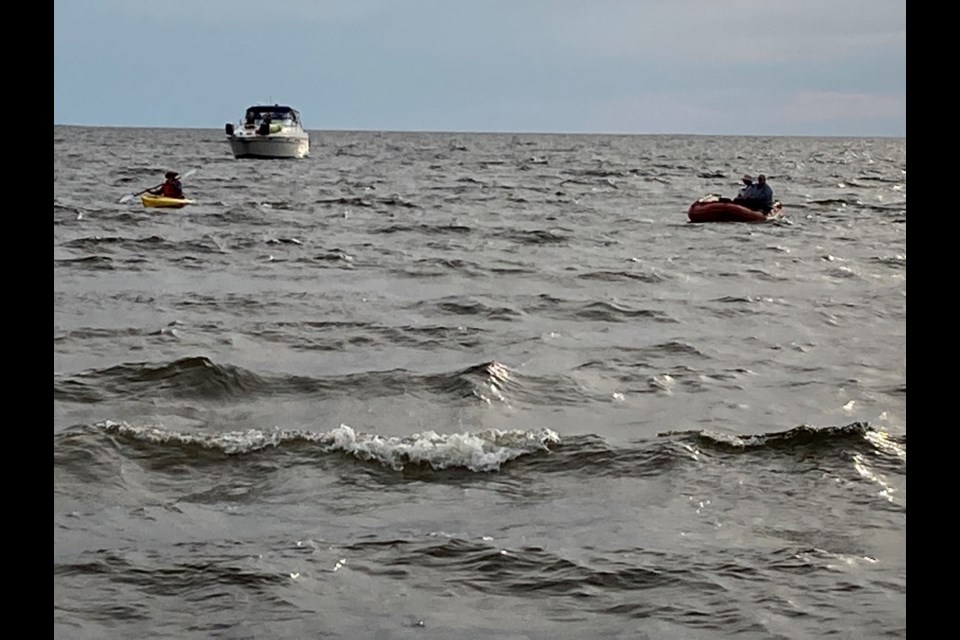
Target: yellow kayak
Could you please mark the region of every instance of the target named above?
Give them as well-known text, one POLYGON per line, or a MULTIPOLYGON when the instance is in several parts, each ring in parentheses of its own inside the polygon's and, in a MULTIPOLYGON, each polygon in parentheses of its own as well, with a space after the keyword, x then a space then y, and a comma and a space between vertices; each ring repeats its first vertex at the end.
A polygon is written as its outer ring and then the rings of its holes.
POLYGON ((186 199, 171 198, 147 193, 141 195, 141 200, 144 207, 153 208, 181 208, 194 202, 192 200, 186 199))

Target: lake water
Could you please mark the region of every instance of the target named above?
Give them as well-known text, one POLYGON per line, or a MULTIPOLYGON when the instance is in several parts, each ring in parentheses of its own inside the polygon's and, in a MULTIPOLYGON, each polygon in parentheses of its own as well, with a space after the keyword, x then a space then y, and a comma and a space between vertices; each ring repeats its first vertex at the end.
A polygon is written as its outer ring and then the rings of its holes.
POLYGON ((906 139, 494 134, 311 131, 311 156, 302 160, 234 160, 222 130, 54 127, 54 634, 56 638, 255 638, 496 639, 901 638, 906 636, 906 139), (784 209, 784 220, 765 224, 690 224, 685 211, 704 193, 734 194, 742 173, 765 173, 784 209), (166 169, 182 172, 190 207, 160 211, 120 200, 161 182, 166 169))

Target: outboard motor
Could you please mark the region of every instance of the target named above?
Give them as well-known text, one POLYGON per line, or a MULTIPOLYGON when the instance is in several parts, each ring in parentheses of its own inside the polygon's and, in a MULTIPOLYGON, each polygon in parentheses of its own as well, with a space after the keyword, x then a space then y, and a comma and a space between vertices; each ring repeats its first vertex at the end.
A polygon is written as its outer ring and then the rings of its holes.
POLYGON ((234 133, 234 125, 231 123, 227 123, 225 126, 225 132, 227 136, 232 136, 234 133))

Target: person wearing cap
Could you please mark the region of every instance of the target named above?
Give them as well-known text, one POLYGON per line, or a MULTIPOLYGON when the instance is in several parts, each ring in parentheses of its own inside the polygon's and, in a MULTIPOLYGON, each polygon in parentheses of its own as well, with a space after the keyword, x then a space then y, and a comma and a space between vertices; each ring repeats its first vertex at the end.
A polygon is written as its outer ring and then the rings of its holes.
POLYGON ((774 201, 772 188, 767 183, 765 174, 760 174, 757 178, 757 182, 744 188, 734 201, 736 203, 751 209, 768 213, 772 210, 774 201))
POLYGON ((164 183, 155 189, 149 190, 149 192, 155 195, 161 195, 165 197, 181 199, 185 197, 183 193, 181 181, 178 178, 179 174, 174 171, 168 171, 165 175, 166 179, 164 183))
POLYGON ((741 179, 743 185, 739 190, 737 195, 732 199, 725 197, 720 197, 718 201, 722 202, 742 204, 743 199, 749 196, 749 193, 753 187, 753 177, 748 174, 744 174, 741 179))

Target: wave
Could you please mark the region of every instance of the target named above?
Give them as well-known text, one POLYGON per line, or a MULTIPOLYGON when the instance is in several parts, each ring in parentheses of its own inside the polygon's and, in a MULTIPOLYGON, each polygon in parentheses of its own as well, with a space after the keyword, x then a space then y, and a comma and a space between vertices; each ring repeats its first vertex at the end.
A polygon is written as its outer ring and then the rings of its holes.
MULTIPOLYGON (((878 432, 865 422, 855 422, 844 426, 816 427, 803 425, 781 432, 767 434, 737 435, 695 430, 662 432, 659 436, 693 444, 703 449, 726 453, 736 452, 740 453, 758 451, 813 449, 834 450, 846 444, 871 447, 877 442, 875 436, 878 432)), ((906 435, 898 437, 883 436, 890 446, 905 461, 906 435)))
POLYGON ((823 427, 799 426, 786 431, 755 435, 734 435, 704 430, 669 431, 658 434, 657 438, 637 441, 626 447, 613 446, 595 435, 565 438, 562 446, 551 451, 551 455, 526 462, 526 466, 545 473, 580 473, 599 476, 656 476, 681 466, 699 466, 710 459, 719 462, 729 456, 752 455, 767 457, 781 457, 785 455, 800 458, 819 455, 821 459, 837 458, 849 459, 856 455, 876 459, 883 465, 905 473, 906 457, 906 438, 893 436, 884 431, 870 427, 867 423, 858 422, 847 425, 823 427))
MULTIPOLYGON (((156 264, 152 263, 153 256, 159 256, 170 262, 177 263, 186 260, 196 260, 197 256, 229 253, 227 249, 216 240, 209 236, 187 241, 171 241, 156 235, 140 238, 128 238, 113 236, 79 238, 62 244, 63 248, 95 254, 102 253, 84 258, 72 258, 55 260, 56 264, 83 268, 98 267, 114 268, 114 264, 123 266, 149 264, 156 269, 156 264)), ((261 243, 257 241, 246 243, 254 246, 261 243)), ((232 248, 244 248, 239 245, 232 248)))
POLYGON ((379 229, 375 228, 370 230, 370 233, 389 234, 408 232, 413 232, 426 235, 466 234, 472 231, 471 227, 463 225, 448 224, 442 225, 418 224, 420 225, 402 224, 393 224, 379 229))
POLYGON ((474 472, 498 471, 505 463, 521 457, 547 451, 561 443, 560 437, 550 429, 522 431, 489 429, 484 431, 443 434, 431 431, 400 437, 358 432, 346 424, 324 433, 295 430, 252 430, 222 433, 199 433, 176 431, 156 426, 134 425, 124 422, 105 421, 91 426, 72 429, 55 436, 55 462, 67 466, 88 456, 73 455, 90 448, 92 435, 95 441, 109 440, 121 449, 127 448, 141 456, 160 458, 180 457, 178 462, 200 464, 205 457, 196 455, 205 451, 207 460, 222 460, 222 456, 249 456, 268 451, 305 455, 304 461, 315 460, 316 454, 340 454, 367 463, 374 463, 393 470, 419 466, 439 470, 463 468, 474 472))
POLYGON ((115 236, 103 236, 79 238, 62 244, 63 247, 84 250, 94 250, 100 247, 110 247, 114 246, 135 251, 151 248, 162 250, 171 250, 176 245, 155 235, 139 239, 134 239, 115 236))
POLYGON ((645 309, 633 309, 606 302, 592 302, 584 305, 574 313, 575 317, 593 321, 614 322, 625 322, 634 320, 638 318, 647 318, 659 321, 674 322, 662 312, 645 309))
POLYGON ((492 233, 492 237, 501 238, 511 242, 524 245, 542 245, 546 244, 567 246, 572 240, 574 235, 556 230, 537 229, 529 230, 521 230, 507 229, 498 232, 492 233))
POLYGON ((430 374, 418 374, 400 369, 320 377, 273 374, 256 374, 239 366, 216 364, 206 357, 196 356, 179 359, 167 364, 129 363, 72 375, 56 374, 54 378, 54 399, 59 402, 90 403, 106 402, 112 398, 139 399, 173 398, 217 401, 259 397, 306 395, 367 397, 422 394, 440 396, 447 401, 473 400, 489 404, 495 402, 509 404, 520 402, 566 405, 586 403, 596 399, 585 395, 572 381, 561 377, 539 377, 523 375, 496 361, 490 361, 449 372, 430 374))
POLYGON ((563 437, 551 429, 509 430, 492 429, 445 434, 429 430, 407 436, 390 436, 360 432, 345 424, 326 432, 281 429, 207 433, 179 431, 153 425, 136 425, 125 422, 106 421, 72 428, 54 436, 55 465, 86 464, 94 450, 108 442, 131 455, 197 465, 222 462, 225 457, 243 457, 271 453, 290 456, 288 464, 315 464, 318 455, 336 455, 398 471, 418 467, 435 471, 462 469, 477 473, 501 471, 510 462, 519 473, 630 477, 658 476, 685 466, 703 471, 728 465, 724 460, 731 456, 763 456, 769 460, 785 457, 827 465, 837 461, 863 466, 870 463, 896 473, 906 473, 906 438, 894 436, 861 422, 820 428, 803 425, 783 432, 755 435, 734 435, 698 430, 661 432, 656 438, 636 441, 625 445, 614 445, 595 435, 563 437))
POLYGON ((404 265, 402 269, 393 272, 401 272, 404 276, 416 278, 427 277, 447 276, 453 273, 466 277, 484 277, 488 271, 478 263, 457 258, 423 258, 415 261, 413 265, 409 266, 404 265))
POLYGON ((662 282, 666 279, 659 274, 653 273, 638 273, 623 271, 613 271, 606 270, 602 271, 594 271, 578 275, 577 278, 587 280, 596 280, 608 282, 629 281, 638 281, 648 283, 657 283, 662 282))
POLYGON ((95 269, 114 270, 114 260, 108 256, 95 255, 78 258, 54 259, 55 265, 66 267, 70 267, 84 269, 95 269))

